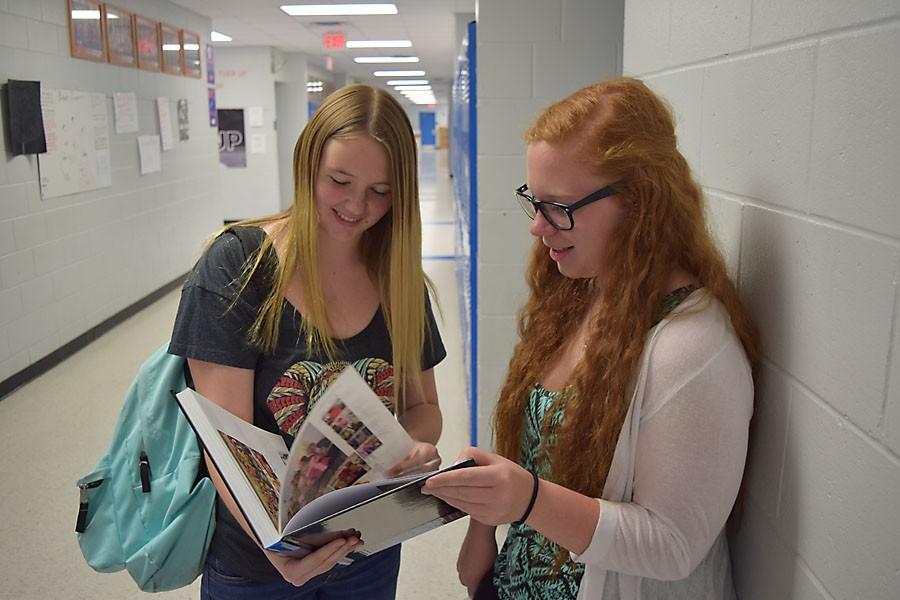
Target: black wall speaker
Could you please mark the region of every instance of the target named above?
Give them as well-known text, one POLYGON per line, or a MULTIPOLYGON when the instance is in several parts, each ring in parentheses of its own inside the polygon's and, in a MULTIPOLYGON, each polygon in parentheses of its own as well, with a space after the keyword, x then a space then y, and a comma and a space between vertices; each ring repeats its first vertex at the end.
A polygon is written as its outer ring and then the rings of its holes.
POLYGON ((14 155, 43 153, 47 151, 45 135, 42 118, 40 82, 34 81, 28 81, 8 80, 6 87, 7 112, 7 130, 9 134, 9 152, 14 155))

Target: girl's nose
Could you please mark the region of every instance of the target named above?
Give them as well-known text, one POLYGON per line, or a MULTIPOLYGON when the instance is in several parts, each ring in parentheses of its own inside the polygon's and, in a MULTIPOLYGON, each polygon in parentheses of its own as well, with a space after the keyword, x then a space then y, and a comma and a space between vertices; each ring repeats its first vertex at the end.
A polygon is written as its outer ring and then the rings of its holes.
POLYGON ((364 211, 366 200, 366 190, 350 189, 345 198, 345 205, 348 210, 352 210, 355 216, 359 215, 364 211))
POLYGON ((529 228, 529 232, 536 237, 545 237, 551 235, 556 230, 546 219, 540 211, 536 211, 536 214, 529 228))

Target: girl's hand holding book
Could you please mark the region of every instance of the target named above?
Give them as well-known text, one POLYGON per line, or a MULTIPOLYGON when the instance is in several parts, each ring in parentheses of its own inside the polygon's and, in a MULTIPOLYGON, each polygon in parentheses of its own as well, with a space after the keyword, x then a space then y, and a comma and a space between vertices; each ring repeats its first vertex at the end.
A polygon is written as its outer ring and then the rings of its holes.
POLYGON ((422 493, 437 496, 449 504, 464 511, 474 519, 486 525, 498 525, 521 520, 531 507, 535 489, 533 474, 514 462, 495 454, 476 448, 469 448, 460 453, 460 460, 471 457, 477 462, 478 466, 440 474, 428 479, 422 489, 422 493))
POLYGON ((349 553, 363 544, 357 537, 336 539, 307 555, 301 558, 292 557, 281 553, 265 551, 266 556, 287 582, 299 587, 314 577, 329 571, 349 553))

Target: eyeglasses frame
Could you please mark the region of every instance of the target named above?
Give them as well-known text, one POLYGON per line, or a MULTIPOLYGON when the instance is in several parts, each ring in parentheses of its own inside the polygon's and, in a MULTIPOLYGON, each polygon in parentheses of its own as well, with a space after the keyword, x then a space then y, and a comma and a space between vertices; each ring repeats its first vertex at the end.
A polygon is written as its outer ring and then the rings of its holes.
POLYGON ((537 200, 532 194, 527 193, 528 189, 527 183, 522 185, 515 190, 516 195, 530 203, 535 209, 535 215, 529 214, 523 205, 522 209, 533 220, 539 211, 546 221, 553 227, 558 230, 568 231, 574 228, 574 219, 573 215, 574 211, 595 202, 615 194, 619 191, 617 187, 623 182, 619 181, 608 185, 571 204, 566 204, 558 202, 537 200), (557 225, 549 218, 542 208, 544 205, 553 206, 562 209, 568 218, 569 223, 569 227, 561 227, 557 225))

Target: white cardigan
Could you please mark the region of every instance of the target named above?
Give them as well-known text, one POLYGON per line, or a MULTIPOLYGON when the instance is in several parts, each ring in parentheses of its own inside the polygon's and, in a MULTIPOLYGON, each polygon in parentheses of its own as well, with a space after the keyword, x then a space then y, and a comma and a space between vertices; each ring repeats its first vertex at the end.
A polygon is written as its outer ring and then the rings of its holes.
POLYGON ((588 549, 572 558, 586 566, 579 590, 578 599, 629 600, 732 600, 734 596, 724 525, 734 503, 742 477, 748 442, 748 428, 753 408, 753 385, 749 363, 724 307, 699 289, 652 330, 642 356, 629 410, 622 428, 600 503, 601 513, 588 549))

